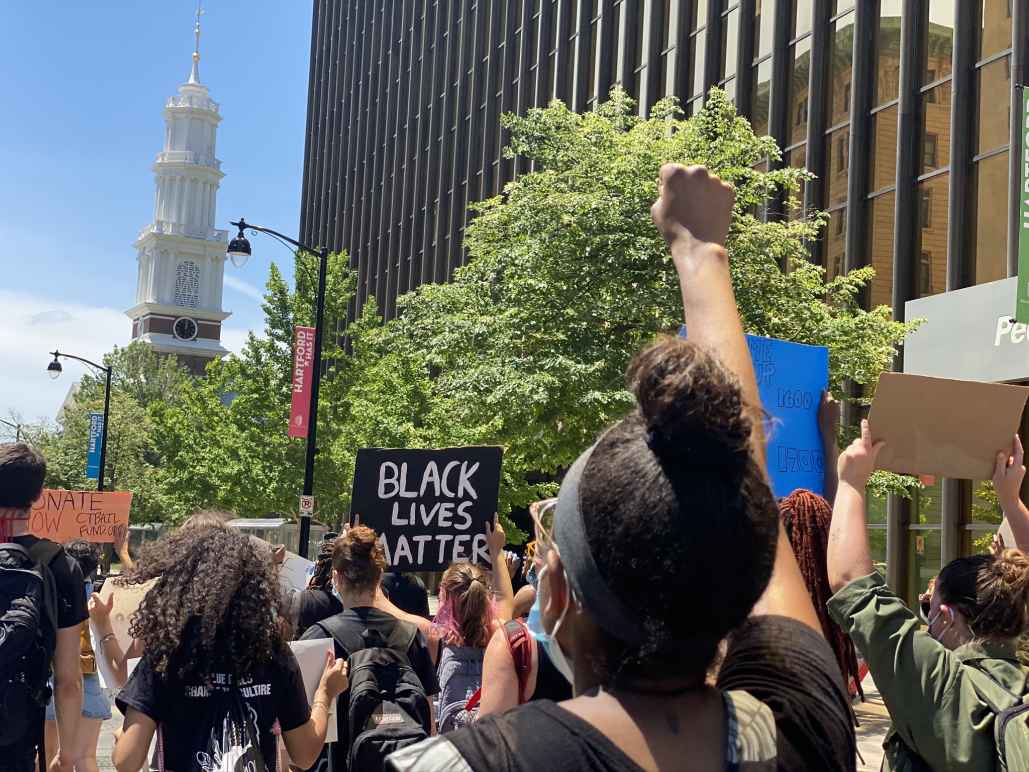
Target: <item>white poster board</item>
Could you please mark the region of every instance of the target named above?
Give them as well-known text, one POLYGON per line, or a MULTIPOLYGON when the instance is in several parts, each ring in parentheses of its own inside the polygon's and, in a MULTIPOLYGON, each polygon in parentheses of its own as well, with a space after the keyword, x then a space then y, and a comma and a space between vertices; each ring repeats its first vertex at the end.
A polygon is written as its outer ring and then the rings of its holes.
MULTIPOLYGON (((299 664, 309 703, 313 701, 323 673, 325 669, 327 653, 334 652, 334 645, 331 638, 290 642, 290 647, 299 664)), ((326 743, 336 742, 338 738, 336 715, 338 698, 334 698, 329 706, 329 712, 326 737, 326 743)))

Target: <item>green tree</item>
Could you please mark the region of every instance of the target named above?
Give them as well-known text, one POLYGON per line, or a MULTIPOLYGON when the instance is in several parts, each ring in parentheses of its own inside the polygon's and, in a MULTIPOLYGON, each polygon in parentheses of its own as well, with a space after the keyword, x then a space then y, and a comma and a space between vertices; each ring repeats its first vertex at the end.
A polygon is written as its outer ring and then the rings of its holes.
MULTIPOLYGON (((182 505, 182 513, 201 507, 221 507, 243 516, 266 516, 271 513, 295 513, 303 482, 306 441, 287 437, 291 395, 294 324, 313 325, 317 257, 299 253, 295 265, 296 287, 289 288, 275 264, 271 268, 264 301, 265 329, 262 338, 251 334, 240 354, 209 363, 205 377, 191 381, 182 391, 181 402, 164 412, 159 446, 163 461, 160 473, 165 490, 182 505)), ((320 517, 332 522, 341 510, 343 498, 349 496, 350 479, 343 473, 331 450, 339 434, 347 429, 346 393, 351 369, 337 333, 356 284, 345 253, 329 257, 323 349, 324 370, 321 383, 317 439, 322 452, 316 457, 315 492, 320 517)))
POLYGON ((889 308, 862 309, 857 298, 874 273, 870 267, 827 281, 823 269, 810 262, 808 248, 827 221, 823 212, 798 219, 763 222, 753 214, 780 195, 792 202, 808 172, 791 168, 762 171, 762 161, 781 159, 773 139, 757 137, 722 92, 713 89, 702 112, 684 121, 673 98, 657 103, 648 119, 637 118, 632 101, 617 88, 597 111, 579 115, 557 102, 521 117, 505 116, 504 124, 511 134, 509 153, 530 161, 534 170, 508 185, 503 195, 478 204, 465 238, 470 259, 448 285, 424 285, 401 299, 402 316, 377 329, 365 318, 355 334, 355 363, 363 366, 350 401, 351 428, 334 452, 340 458, 385 425, 391 439, 437 445, 491 443, 505 446, 503 506, 523 505, 536 496, 554 491, 554 483, 540 482, 569 464, 603 428, 622 416, 633 405, 622 378, 628 359, 658 333, 675 331, 683 320, 676 276, 664 244, 649 218, 660 167, 665 162, 702 163, 736 186, 737 198, 728 246, 740 313, 748 332, 830 347, 832 389, 841 396, 844 381, 871 384, 888 365, 909 326, 892 321, 889 308))

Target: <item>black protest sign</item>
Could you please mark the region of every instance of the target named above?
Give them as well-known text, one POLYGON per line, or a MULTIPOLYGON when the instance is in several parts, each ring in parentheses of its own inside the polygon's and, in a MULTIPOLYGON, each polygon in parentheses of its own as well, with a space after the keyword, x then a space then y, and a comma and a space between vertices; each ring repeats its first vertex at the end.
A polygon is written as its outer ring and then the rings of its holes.
POLYGON ((351 509, 361 522, 380 534, 388 565, 397 570, 442 570, 454 562, 470 561, 486 565, 490 563, 486 532, 497 510, 502 454, 500 447, 464 447, 443 449, 360 449, 357 455, 351 509))

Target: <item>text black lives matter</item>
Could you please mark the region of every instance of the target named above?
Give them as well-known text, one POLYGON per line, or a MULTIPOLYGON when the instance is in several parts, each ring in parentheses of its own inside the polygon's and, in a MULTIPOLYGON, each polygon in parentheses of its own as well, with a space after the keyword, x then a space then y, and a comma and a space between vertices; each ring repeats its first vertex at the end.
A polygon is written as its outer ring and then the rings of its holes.
POLYGON ((490 565, 486 532, 497 510, 502 454, 500 447, 465 447, 440 449, 362 449, 357 454, 351 510, 365 524, 380 534, 388 565, 395 570, 442 570, 453 562, 469 561, 490 565))

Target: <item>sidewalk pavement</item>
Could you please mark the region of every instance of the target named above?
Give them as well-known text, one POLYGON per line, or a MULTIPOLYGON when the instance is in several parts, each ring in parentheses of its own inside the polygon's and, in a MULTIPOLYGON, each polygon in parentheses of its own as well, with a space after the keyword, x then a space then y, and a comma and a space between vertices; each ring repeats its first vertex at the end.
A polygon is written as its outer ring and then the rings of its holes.
POLYGON ((860 724, 856 729, 858 752, 858 772, 879 772, 883 755, 882 743, 890 724, 890 718, 881 696, 870 674, 861 682, 865 695, 865 702, 855 702, 854 710, 860 724))

